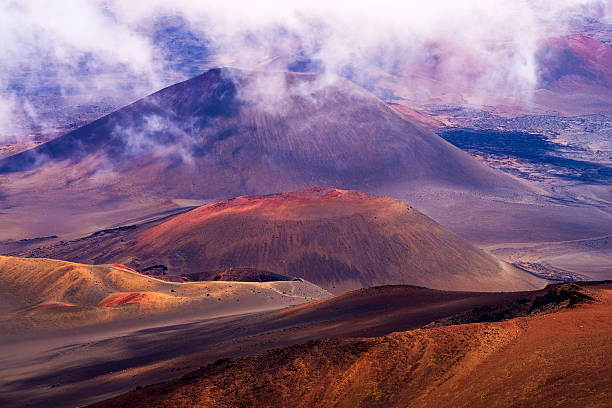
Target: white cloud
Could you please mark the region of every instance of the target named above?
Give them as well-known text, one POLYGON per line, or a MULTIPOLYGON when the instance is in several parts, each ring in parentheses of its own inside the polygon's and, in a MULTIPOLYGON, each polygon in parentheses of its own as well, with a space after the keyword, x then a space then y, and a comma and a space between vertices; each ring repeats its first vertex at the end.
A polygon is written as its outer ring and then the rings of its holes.
MULTIPOLYGON (((27 121, 36 109, 29 100, 45 94, 60 98, 70 96, 73 103, 85 103, 121 93, 130 77, 139 79, 128 84, 148 90, 158 88, 156 65, 149 39, 131 28, 120 23, 97 2, 89 1, 63 0, 50 2, 41 0, 18 0, 0 2, 0 92, 4 100, 12 101, 10 120, 5 119, 0 126, 0 140, 19 131, 20 126, 28 126, 27 121), (11 127, 5 126, 8 122, 12 123, 11 127)), ((5 116, 10 107, 3 103, 5 116)))
POLYGON ((422 63, 437 49, 449 54, 441 73, 444 80, 485 93, 492 89, 518 93, 535 85, 536 73, 534 55, 539 38, 565 34, 568 22, 581 13, 595 15, 604 21, 610 21, 610 3, 602 0, 516 0, 463 0, 393 1, 389 0, 317 1, 272 0, 247 2, 243 0, 206 1, 170 0, 127 1, 123 0, 2 0, 0 4, 0 90, 6 101, 0 104, 0 135, 6 134, 11 110, 19 109, 20 99, 14 95, 55 85, 62 95, 80 96, 83 101, 96 101, 103 97, 125 93, 136 97, 165 84, 168 69, 164 51, 150 36, 160 16, 180 16, 186 21, 191 32, 203 38, 220 54, 237 58, 237 65, 248 65, 274 54, 289 54, 300 50, 322 61, 328 73, 338 73, 350 67, 356 75, 367 75, 374 68, 388 72, 405 69, 406 65, 422 63), (27 89, 14 90, 15 83, 27 89))

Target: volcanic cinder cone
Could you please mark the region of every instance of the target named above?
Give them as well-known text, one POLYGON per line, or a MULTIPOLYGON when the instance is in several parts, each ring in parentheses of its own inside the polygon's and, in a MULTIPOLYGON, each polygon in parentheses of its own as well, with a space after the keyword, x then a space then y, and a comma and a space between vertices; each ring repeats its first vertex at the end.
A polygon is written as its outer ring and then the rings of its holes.
POLYGON ((123 232, 98 234, 67 244, 56 245, 37 255, 95 263, 119 262, 143 271, 159 268, 169 275, 193 274, 228 267, 254 267, 288 276, 300 277, 334 293, 356 288, 387 284, 410 284, 440 289, 489 291, 533 289, 544 286, 544 281, 502 263, 403 202, 387 197, 377 197, 360 192, 325 188, 312 189, 262 196, 244 196, 204 206, 153 224, 145 224, 123 232))

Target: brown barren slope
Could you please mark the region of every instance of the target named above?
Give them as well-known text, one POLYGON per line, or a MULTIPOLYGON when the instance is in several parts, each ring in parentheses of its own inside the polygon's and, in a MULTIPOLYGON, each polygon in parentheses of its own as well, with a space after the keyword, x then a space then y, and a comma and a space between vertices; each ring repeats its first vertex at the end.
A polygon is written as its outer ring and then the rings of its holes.
POLYGON ((471 324, 424 329, 392 334, 383 337, 363 340, 331 339, 275 350, 251 357, 230 361, 219 361, 174 381, 144 388, 91 406, 96 408, 133 407, 279 407, 534 407, 573 407, 577 406, 607 407, 612 396, 612 368, 609 357, 612 352, 612 285, 589 286, 588 293, 598 301, 551 313, 493 323, 471 324))
POLYGON ((204 206, 157 223, 130 228, 123 232, 99 234, 67 244, 63 243, 32 253, 36 257, 42 256, 88 263, 120 263, 147 273, 152 268, 163 268, 168 275, 194 274, 229 267, 251 267, 305 279, 333 293, 364 287, 389 284, 408 284, 448 290, 497 291, 538 289, 545 285, 545 281, 501 263, 492 256, 475 247, 413 208, 395 199, 369 195, 361 192, 328 188, 314 188, 306 190, 262 196, 245 196, 204 206))
POLYGON ((237 282, 222 281, 181 283, 165 282, 115 265, 87 265, 48 259, 30 259, 0 256, 0 327, 7 331, 23 329, 61 329, 98 324, 114 320, 142 318, 147 316, 165 314, 196 314, 203 318, 209 315, 224 315, 279 308, 329 296, 327 292, 305 281, 237 282))
POLYGON ((175 313, 173 318, 154 322, 149 319, 136 322, 121 321, 74 330, 70 333, 46 333, 46 337, 30 339, 27 333, 5 339, 0 335, 0 407, 72 407, 102 400, 141 386, 175 379, 193 370, 223 358, 236 358, 264 352, 280 346, 287 346, 330 337, 370 337, 386 335, 393 332, 418 329, 426 326, 491 321, 521 316, 583 301, 581 285, 550 285, 541 291, 487 293, 441 291, 411 286, 387 286, 356 290, 339 296, 283 309, 213 318, 208 313, 185 321, 181 313, 175 313), (65 352, 56 353, 59 347, 65 352))

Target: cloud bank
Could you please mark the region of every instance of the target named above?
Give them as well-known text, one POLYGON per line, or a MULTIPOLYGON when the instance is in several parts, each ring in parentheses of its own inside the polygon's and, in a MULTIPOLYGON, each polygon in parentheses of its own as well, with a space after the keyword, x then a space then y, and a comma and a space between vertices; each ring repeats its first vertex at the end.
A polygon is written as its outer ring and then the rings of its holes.
POLYGON ((215 65, 253 67, 272 57, 277 57, 274 68, 314 70, 330 75, 342 75, 366 86, 386 78, 405 78, 405 87, 411 87, 416 74, 431 75, 430 81, 419 85, 427 95, 438 81, 481 97, 483 104, 490 93, 517 95, 537 85, 535 53, 539 39, 561 35, 570 31, 570 26, 588 17, 610 25, 611 5, 605 0, 480 1, 476 0, 382 1, 269 1, 248 2, 233 0, 218 1, 158 0, 141 1, 99 0, 5 0, 0 4, 0 141, 19 135, 29 126, 45 127, 54 110, 75 108, 79 104, 95 104, 107 99, 118 104, 134 99, 215 65))

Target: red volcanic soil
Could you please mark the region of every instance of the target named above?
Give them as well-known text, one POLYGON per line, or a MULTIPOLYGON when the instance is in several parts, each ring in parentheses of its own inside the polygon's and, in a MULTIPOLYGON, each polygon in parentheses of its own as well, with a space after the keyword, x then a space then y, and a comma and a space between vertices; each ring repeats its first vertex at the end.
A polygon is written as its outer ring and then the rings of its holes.
POLYGON ((545 314, 534 315, 497 322, 449 326, 395 333, 382 337, 361 340, 347 339, 322 340, 275 350, 236 360, 220 360, 174 381, 149 386, 91 406, 96 408, 131 407, 196 407, 207 406, 224 407, 247 406, 270 407, 288 406, 295 407, 488 407, 494 406, 543 407, 608 406, 612 395, 612 368, 608 357, 612 351, 612 287, 609 283, 590 287, 583 294, 597 300, 545 314))
MULTIPOLYGON (((404 203, 388 197, 378 197, 355 191, 326 188, 313 188, 306 190, 262 196, 245 196, 203 206, 191 211, 157 222, 89 237, 39 250, 33 255, 91 263, 118 262, 145 273, 184 276, 187 280, 216 279, 217 273, 205 272, 229 268, 255 268, 281 275, 300 277, 333 293, 364 287, 391 284, 409 284, 449 290, 467 290, 482 291, 538 289, 545 283, 531 275, 503 265, 490 255, 476 248, 453 233, 404 203)), ((232 280, 240 279, 240 272, 232 280)))
POLYGON ((113 263, 114 266, 130 271, 137 272, 139 271, 133 270, 135 269, 129 267, 122 264, 117 263, 113 263))
POLYGON ((566 77, 574 77, 586 82, 604 86, 608 88, 612 87, 612 47, 586 35, 577 34, 561 38, 548 39, 540 45, 537 55, 540 72, 540 86, 545 87, 552 87, 559 81, 566 77))
POLYGON ((77 306, 71 303, 70 303, 58 301, 49 301, 31 307, 24 310, 29 311, 34 310, 42 308, 53 308, 60 307, 58 308, 67 307, 73 307, 77 306))
POLYGON ((176 275, 202 268, 211 269, 227 266, 260 268, 284 275, 301 277, 335 293, 350 289, 385 284, 414 284, 443 289, 490 290, 534 288, 541 284, 523 274, 519 276, 505 275, 500 264, 495 259, 474 247, 414 209, 394 199, 372 196, 361 192, 322 188, 262 196, 246 196, 208 205, 169 219, 138 234, 133 245, 120 255, 165 265, 176 275))
POLYGON ((103 300, 99 302, 98 307, 115 307, 135 303, 140 303, 149 295, 146 293, 137 292, 133 293, 113 293, 106 296, 103 300))
MULTIPOLYGON (((592 284, 581 283, 577 285, 553 285, 537 292, 492 293, 448 292, 409 286, 391 286, 362 289, 333 298, 287 309, 230 316, 218 319, 200 315, 201 319, 184 325, 184 312, 174 316, 178 319, 155 326, 155 320, 145 320, 147 331, 136 330, 139 326, 121 324, 117 326, 100 326, 92 335, 77 339, 63 336, 61 340, 72 349, 68 360, 54 351, 59 344, 53 343, 54 347, 36 360, 43 362, 31 368, 32 353, 27 353, 12 367, 0 367, 0 388, 7 391, 0 398, 0 403, 10 400, 20 401, 22 405, 73 406, 100 399, 112 394, 131 390, 135 387, 170 380, 189 371, 189 367, 200 367, 223 358, 233 358, 266 352, 271 349, 331 337, 363 337, 382 336, 393 332, 418 329, 424 326, 493 321, 550 312, 587 303, 600 298, 592 284), (30 366, 27 373, 22 373, 18 382, 1 381, 5 378, 15 378, 15 367, 30 366), (51 384, 62 384, 50 389, 51 384)), ((124 310, 118 307, 104 312, 124 310)))

